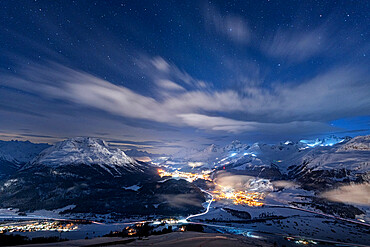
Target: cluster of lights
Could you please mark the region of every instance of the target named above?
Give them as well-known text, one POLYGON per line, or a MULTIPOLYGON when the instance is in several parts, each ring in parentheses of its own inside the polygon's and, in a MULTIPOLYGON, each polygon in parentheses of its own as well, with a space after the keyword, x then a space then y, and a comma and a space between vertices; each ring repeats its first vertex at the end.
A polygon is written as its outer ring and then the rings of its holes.
POLYGON ((214 200, 231 200, 234 204, 238 205, 243 204, 241 205, 256 206, 262 206, 263 202, 260 201, 264 199, 264 195, 265 194, 256 192, 236 191, 215 190, 211 192, 213 194, 214 200))
POLYGON ((77 225, 76 225, 72 223, 63 224, 57 221, 50 222, 48 221, 44 221, 42 222, 38 222, 23 224, 16 224, 4 225, 0 226, 0 233, 9 232, 26 232, 47 231, 65 231, 63 232, 72 231, 78 229, 77 225))
POLYGON ((168 219, 164 219, 156 220, 152 222, 153 225, 164 224, 168 224, 172 225, 170 224, 186 223, 186 220, 183 219, 181 220, 170 218, 168 219))
POLYGON ((202 179, 210 181, 212 181, 209 175, 209 172, 202 172, 201 174, 186 172, 176 171, 172 172, 168 172, 162 169, 158 169, 158 173, 160 177, 168 177, 179 178, 183 178, 190 182, 192 182, 198 179, 202 179))
POLYGON ((125 228, 127 230, 127 234, 130 236, 136 235, 137 233, 136 229, 134 228, 132 228, 128 226, 125 228))
MULTIPOLYGON (((223 189, 219 190, 215 190, 210 192, 213 196, 214 200, 232 200, 233 203, 237 205, 260 206, 264 205, 262 201, 265 197, 264 193, 254 192, 240 191, 236 191, 232 189, 224 187, 215 183, 215 184, 223 189)), ((158 169, 158 174, 159 172, 160 177, 164 177, 183 178, 190 182, 192 182, 198 179, 202 179, 214 182, 210 177, 208 172, 203 172, 200 174, 179 171, 169 172, 162 169, 158 169)))
POLYGON ((287 237, 285 238, 289 241, 295 242, 296 244, 305 245, 313 244, 315 245, 319 244, 315 241, 311 240, 297 239, 293 237, 287 237))

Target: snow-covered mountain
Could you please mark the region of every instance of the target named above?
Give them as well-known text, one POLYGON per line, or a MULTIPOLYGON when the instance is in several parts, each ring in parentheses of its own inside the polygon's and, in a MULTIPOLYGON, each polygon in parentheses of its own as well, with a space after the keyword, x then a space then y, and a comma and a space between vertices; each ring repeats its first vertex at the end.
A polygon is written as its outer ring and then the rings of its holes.
POLYGON ((328 137, 320 139, 319 138, 312 140, 300 140, 300 143, 302 143, 308 146, 308 147, 325 146, 332 146, 338 143, 341 143, 347 141, 351 139, 352 138, 348 137, 341 138, 333 135, 328 137))
POLYGON ((250 148, 250 146, 246 144, 241 143, 241 141, 237 140, 235 140, 231 142, 231 144, 225 146, 223 149, 224 152, 242 152, 250 148))
POLYGON ((113 175, 112 171, 115 171, 114 175, 122 172, 123 168, 128 171, 143 171, 143 165, 127 155, 121 150, 117 148, 112 148, 104 141, 96 138, 84 137, 76 137, 60 142, 49 148, 43 151, 24 168, 36 167, 42 165, 54 168, 69 165, 81 165, 98 166, 105 170, 113 175))
POLYGON ((170 168, 186 170, 189 169, 194 169, 194 168, 202 170, 208 169, 212 169, 221 165, 229 159, 235 159, 242 156, 250 146, 246 144, 242 144, 239 140, 236 140, 223 147, 213 144, 209 145, 202 149, 184 149, 174 154, 168 159, 164 161, 160 162, 160 164, 170 168))
POLYGON ((252 176, 256 176, 271 179, 296 179, 304 183, 319 181, 329 184, 335 184, 335 182, 368 180, 369 174, 370 141, 368 136, 361 136, 351 139, 347 137, 343 138, 332 136, 322 139, 308 140, 304 140, 296 142, 288 141, 275 144, 271 144, 255 143, 250 146, 239 141, 235 141, 223 148, 213 144, 201 150, 185 150, 175 155, 170 159, 161 164, 168 168, 186 170, 224 170, 252 176), (316 178, 321 174, 322 178, 316 178))
POLYGON ((368 136, 359 136, 355 137, 349 141, 345 144, 340 147, 338 151, 370 151, 370 135, 366 135, 368 136))
POLYGON ((249 147, 243 155, 239 152, 232 157, 228 157, 221 160, 222 168, 231 171, 241 172, 248 175, 263 177, 271 179, 286 179, 295 180, 303 185, 307 189, 322 190, 350 182, 370 182, 370 136, 359 136, 352 139, 348 138, 340 138, 333 136, 319 140, 317 145, 311 146, 306 143, 301 141, 296 143, 288 141, 274 145, 256 143, 249 147))
POLYGON ((216 169, 220 169, 241 173, 247 175, 261 177, 271 179, 282 179, 287 172, 289 166, 297 159, 309 150, 304 149, 300 143, 286 142, 273 145, 269 144, 255 143, 242 152, 235 152, 228 156, 218 161, 216 169))
POLYGON ((322 146, 312 149, 300 158, 296 160, 295 164, 290 167, 290 175, 298 181, 304 184, 308 188, 326 189, 331 186, 336 185, 339 183, 360 182, 370 182, 370 146, 370 136, 359 136, 347 141, 341 142, 332 146, 322 146))
POLYGON ((306 145, 301 143, 286 142, 275 145, 256 143, 252 145, 244 144, 237 140, 236 140, 223 147, 212 144, 201 150, 192 149, 188 150, 183 150, 175 154, 168 160, 161 164, 171 167, 171 166, 177 169, 187 167, 203 170, 216 169, 223 168, 221 169, 231 168, 239 170, 244 170, 248 168, 265 167, 270 167, 272 164, 277 165, 284 171, 291 165, 291 160, 297 156, 301 156, 304 152, 306 145), (191 167, 191 164, 197 164, 195 167, 191 167), (185 164, 190 164, 189 167, 185 164))
POLYGON ((110 147, 107 143, 100 139, 85 137, 77 137, 60 142, 42 152, 30 162, 7 179, 0 181, 0 207, 13 207, 21 210, 54 209, 62 208, 71 205, 76 205, 71 212, 78 213, 118 213, 127 216, 157 214, 171 215, 175 212, 184 214, 197 213, 203 209, 202 204, 205 200, 203 193, 194 185, 183 180, 162 182, 156 168, 148 164, 133 159, 125 154, 122 150, 110 147), (180 209, 173 205, 172 201, 178 194, 197 201, 180 209))
POLYGON ((23 164, 28 162, 38 155, 41 151, 49 147, 50 147, 50 145, 45 143, 36 144, 28 141, 17 141, 11 140, 13 141, 0 141, 0 158, 1 160, 5 160, 16 164, 23 164))
POLYGON ((10 175, 20 168, 25 164, 33 159, 43 150, 51 146, 44 143, 38 144, 32 143, 28 141, 11 141, 0 141, 0 178, 10 175))

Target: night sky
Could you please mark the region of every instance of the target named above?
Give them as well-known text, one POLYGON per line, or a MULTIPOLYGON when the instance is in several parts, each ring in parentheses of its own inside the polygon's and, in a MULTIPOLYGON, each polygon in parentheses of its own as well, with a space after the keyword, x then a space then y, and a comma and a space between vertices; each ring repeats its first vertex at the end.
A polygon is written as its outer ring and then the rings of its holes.
POLYGON ((0 139, 7 140, 14 139, 53 143, 58 140, 76 136, 90 136, 99 137, 124 148, 142 148, 151 152, 172 152, 181 147, 200 147, 211 143, 224 144, 235 139, 248 143, 258 141, 267 143, 321 137, 329 135, 350 136, 370 134, 370 45, 369 41, 370 19, 370 1, 279 1, 273 0, 247 1, 40 1, 0 0, 0 139))

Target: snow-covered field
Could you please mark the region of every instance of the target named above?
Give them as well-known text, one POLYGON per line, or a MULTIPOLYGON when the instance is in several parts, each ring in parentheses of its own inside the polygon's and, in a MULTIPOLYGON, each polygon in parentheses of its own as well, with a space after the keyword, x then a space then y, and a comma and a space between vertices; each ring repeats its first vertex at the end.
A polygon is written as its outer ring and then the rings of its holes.
POLYGON ((215 226, 220 226, 219 229, 222 232, 235 232, 235 228, 242 232, 248 230, 263 233, 267 233, 288 236, 300 236, 306 239, 317 239, 335 241, 346 243, 353 243, 365 245, 370 244, 369 226, 367 226, 339 220, 334 218, 327 217, 313 213, 302 211, 291 208, 263 206, 265 207, 248 207, 240 205, 226 204, 223 202, 214 202, 211 207, 209 213, 192 219, 192 221, 201 223, 210 224, 216 228, 215 226), (242 219, 232 215, 222 208, 226 208, 247 212, 252 216, 251 220, 242 219), (227 227, 232 227, 229 231, 227 227))

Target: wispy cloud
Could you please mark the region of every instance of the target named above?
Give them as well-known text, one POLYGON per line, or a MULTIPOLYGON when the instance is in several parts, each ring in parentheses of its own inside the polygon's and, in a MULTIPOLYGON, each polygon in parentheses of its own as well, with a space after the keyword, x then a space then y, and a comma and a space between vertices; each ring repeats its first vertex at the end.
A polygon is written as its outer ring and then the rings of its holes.
POLYGON ((209 86, 207 82, 194 78, 185 71, 179 68, 174 64, 167 61, 163 58, 158 56, 156 57, 149 57, 145 55, 141 55, 135 61, 138 65, 144 74, 145 74, 158 86, 162 89, 166 91, 180 91, 186 88, 195 89, 203 89, 209 86))
POLYGON ((206 84, 203 88, 200 84, 204 81, 194 78, 174 65, 169 63, 160 57, 144 59, 141 64, 146 73, 152 73, 152 79, 154 83, 162 83, 149 97, 123 86, 119 86, 90 74, 53 63, 49 63, 45 65, 30 65, 16 75, 2 75, 1 84, 8 87, 39 95, 46 99, 61 99, 83 106, 104 111, 111 114, 127 118, 138 119, 176 126, 188 126, 200 129, 235 133, 255 131, 305 131, 315 129, 327 129, 331 127, 322 122, 342 117, 349 117, 355 115, 367 115, 370 104, 368 76, 368 72, 364 69, 349 66, 345 66, 329 71, 297 84, 285 83, 273 83, 270 88, 262 88, 259 84, 242 86, 237 89, 216 90, 206 84), (177 80, 182 86, 170 80, 177 80))
POLYGON ((230 119, 223 117, 218 117, 208 116, 200 114, 191 113, 189 114, 177 114, 183 121, 185 123, 190 126, 196 127, 196 128, 209 130, 224 131, 233 133, 237 133, 243 131, 250 131, 255 129, 255 126, 247 122, 230 119))
POLYGON ((247 44, 251 38, 251 34, 250 29, 246 21, 243 17, 236 15, 229 14, 223 15, 212 5, 207 5, 204 12, 204 16, 207 27, 221 35, 229 39, 238 44, 247 44))
POLYGON ((172 81, 165 79, 159 79, 157 80, 156 81, 157 85, 162 88, 166 90, 175 91, 183 91, 186 89, 172 81))
POLYGON ((299 62, 309 58, 318 54, 328 49, 328 42, 324 28, 318 28, 308 32, 296 32, 279 30, 269 39, 262 44, 262 49, 269 55, 278 58, 290 61, 294 61, 299 62))

